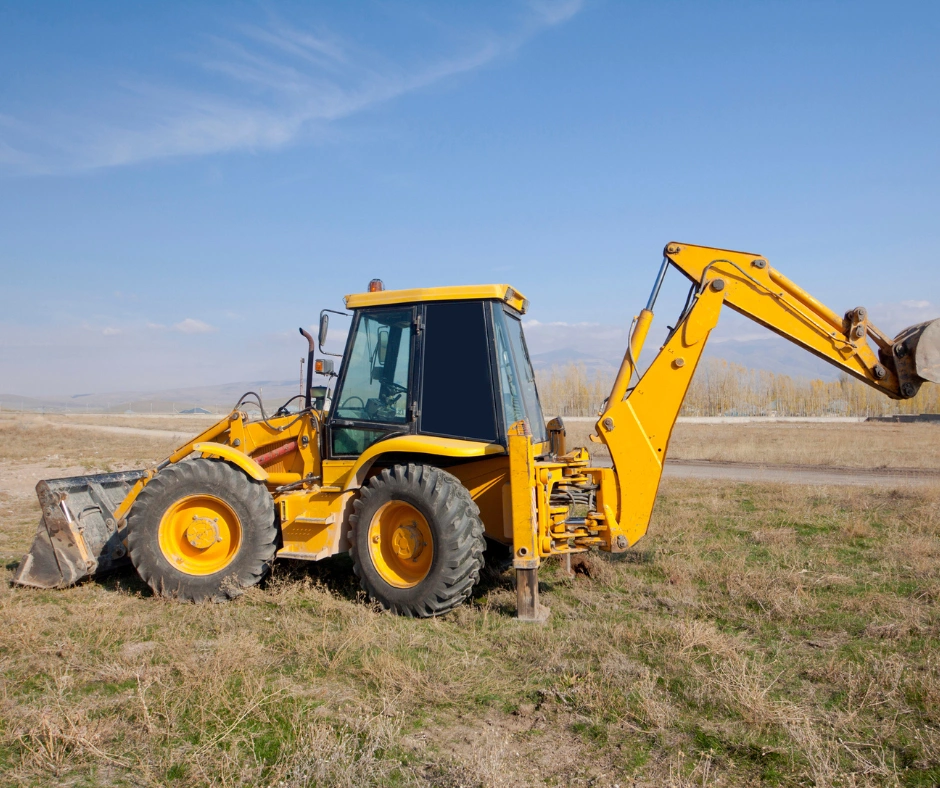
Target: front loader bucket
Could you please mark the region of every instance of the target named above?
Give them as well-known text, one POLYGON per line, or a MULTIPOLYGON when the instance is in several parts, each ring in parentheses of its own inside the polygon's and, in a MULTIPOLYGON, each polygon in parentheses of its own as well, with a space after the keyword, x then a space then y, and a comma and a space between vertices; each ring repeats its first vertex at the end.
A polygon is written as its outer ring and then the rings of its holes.
POLYGON ((125 528, 118 526, 113 514, 134 484, 145 475, 145 471, 122 472, 40 481, 36 488, 43 515, 31 549, 23 558, 13 577, 13 582, 20 585, 44 588, 62 588, 73 584, 82 578, 103 573, 129 564, 124 544, 125 528))
POLYGON ((907 372, 918 385, 924 381, 940 383, 940 318, 909 327, 895 337, 893 345, 893 353, 900 373, 907 372))

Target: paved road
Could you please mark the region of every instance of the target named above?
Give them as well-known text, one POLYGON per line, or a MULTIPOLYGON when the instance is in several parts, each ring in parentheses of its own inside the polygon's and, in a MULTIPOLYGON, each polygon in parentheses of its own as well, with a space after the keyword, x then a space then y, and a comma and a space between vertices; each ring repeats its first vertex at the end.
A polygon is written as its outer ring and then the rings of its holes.
POLYGON ((664 471, 664 478, 720 479, 732 481, 785 483, 819 485, 889 486, 940 486, 940 472, 928 470, 904 470, 845 468, 827 466, 767 465, 744 463, 684 460, 667 460, 664 471))

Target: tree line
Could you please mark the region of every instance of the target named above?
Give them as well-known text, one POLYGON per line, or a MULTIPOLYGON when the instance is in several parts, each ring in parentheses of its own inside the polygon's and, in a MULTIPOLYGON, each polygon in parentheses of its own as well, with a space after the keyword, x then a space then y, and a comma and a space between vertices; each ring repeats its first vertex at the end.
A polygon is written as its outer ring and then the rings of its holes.
MULTIPOLYGON (((926 383, 913 399, 901 401, 893 400, 844 373, 836 381, 802 378, 755 369, 720 359, 706 359, 699 366, 693 378, 681 412, 682 416, 845 416, 862 417, 904 414, 940 413, 940 386, 926 383)), ((590 372, 582 365, 569 365, 535 372, 545 416, 596 416, 610 390, 614 376, 590 372)))

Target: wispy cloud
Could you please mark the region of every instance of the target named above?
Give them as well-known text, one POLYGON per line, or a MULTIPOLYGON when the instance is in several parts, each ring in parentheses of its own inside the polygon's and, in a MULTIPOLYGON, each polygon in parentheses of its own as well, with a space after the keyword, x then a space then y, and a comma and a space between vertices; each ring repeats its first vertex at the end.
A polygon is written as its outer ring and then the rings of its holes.
POLYGON ((191 318, 187 318, 182 321, 173 325, 173 329, 178 332, 186 334, 198 334, 211 333, 217 331, 216 328, 200 320, 191 318))
POLYGON ((582 0, 529 0, 508 30, 483 30, 451 47, 454 51, 402 62, 329 32, 308 30, 276 19, 264 25, 239 25, 228 36, 208 36, 206 50, 186 56, 196 77, 186 84, 211 83, 213 88, 198 89, 127 76, 117 79, 110 89, 90 90, 87 115, 54 118, 50 110, 42 121, 0 116, 0 168, 27 173, 52 173, 120 166, 165 158, 276 149, 313 135, 316 129, 404 95, 482 67, 508 55, 543 30, 566 22, 581 9, 582 0), (103 103, 110 108, 105 114, 90 109, 103 103))
POLYGON ((554 1, 532 0, 529 5, 532 10, 542 20, 545 25, 555 25, 567 21, 579 12, 583 4, 582 0, 563 0, 559 2, 554 1))
POLYGON ((898 302, 889 302, 877 304, 871 307, 870 312, 871 320, 880 328, 890 335, 895 335, 909 326, 930 320, 940 318, 940 306, 927 300, 905 300, 898 302))

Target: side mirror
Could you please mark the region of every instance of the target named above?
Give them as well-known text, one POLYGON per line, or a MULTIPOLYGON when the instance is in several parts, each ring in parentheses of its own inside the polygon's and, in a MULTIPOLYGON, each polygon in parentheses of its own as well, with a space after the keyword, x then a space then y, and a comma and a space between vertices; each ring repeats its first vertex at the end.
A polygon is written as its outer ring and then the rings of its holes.
POLYGON ((327 312, 322 312, 320 316, 318 338, 318 342, 321 352, 322 350, 327 338, 329 323, 329 318, 327 312))
POLYGON ((377 338, 377 358, 380 365, 384 366, 387 353, 389 334, 388 329, 386 326, 384 330, 380 329, 377 338))
POLYGON ((341 358, 343 354, 331 352, 325 349, 325 344, 327 340, 329 321, 328 313, 334 314, 348 318, 353 316, 345 312, 340 312, 335 310, 323 309, 320 313, 319 323, 318 340, 320 351, 326 355, 341 358))
POLYGON ((370 378, 371 381, 382 380, 385 370, 385 361, 387 356, 388 340, 388 331, 387 326, 379 329, 376 340, 376 344, 371 361, 370 378))

